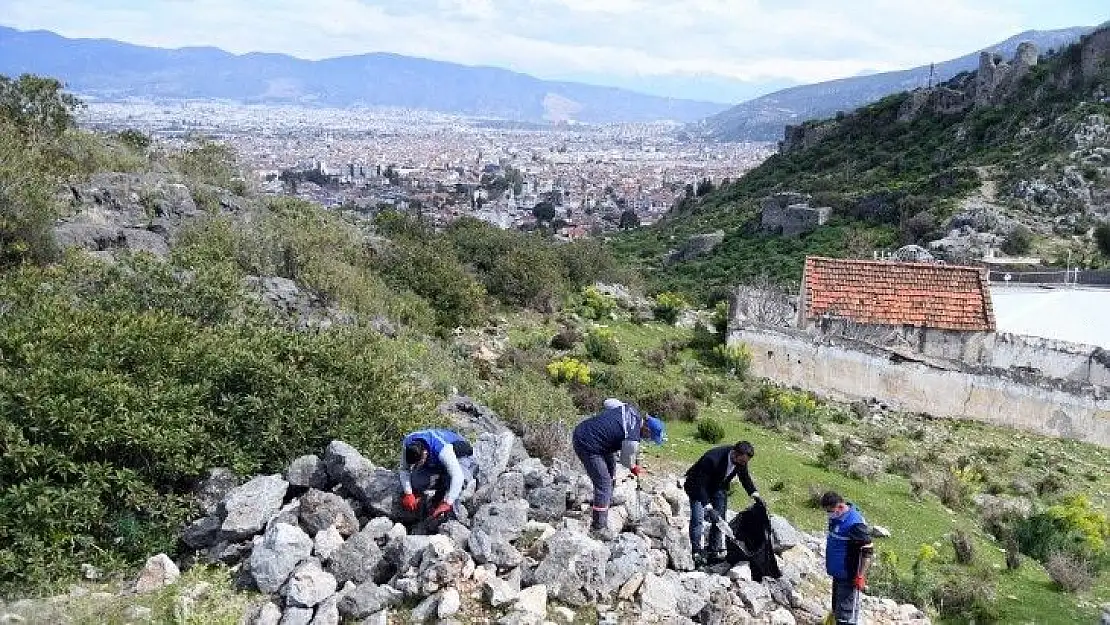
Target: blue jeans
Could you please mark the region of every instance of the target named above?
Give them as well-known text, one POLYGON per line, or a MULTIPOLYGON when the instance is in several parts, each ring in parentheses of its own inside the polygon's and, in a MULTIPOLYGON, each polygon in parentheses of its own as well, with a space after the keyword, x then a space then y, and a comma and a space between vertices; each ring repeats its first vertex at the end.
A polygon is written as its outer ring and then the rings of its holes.
MULTIPOLYGON (((691 498, 691 516, 689 532, 692 548, 695 553, 702 551, 702 540, 704 532, 705 516, 705 507, 704 503, 691 498)), ((718 491, 710 494, 709 501, 715 511, 724 519, 727 506, 728 491, 718 491)), ((723 535, 714 523, 710 525, 708 548, 712 551, 721 551, 725 549, 723 535)))

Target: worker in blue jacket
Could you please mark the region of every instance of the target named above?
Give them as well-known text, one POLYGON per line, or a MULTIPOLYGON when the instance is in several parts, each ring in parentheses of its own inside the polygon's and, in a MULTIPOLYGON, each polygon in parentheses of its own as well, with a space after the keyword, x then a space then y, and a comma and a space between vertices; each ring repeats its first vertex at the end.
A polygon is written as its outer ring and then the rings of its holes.
POLYGON ((457 513, 456 506, 466 483, 473 480, 473 449, 464 437, 453 431, 445 429, 427 429, 413 432, 404 437, 399 474, 400 481, 404 493, 401 500, 402 508, 410 512, 416 512, 420 505, 418 493, 422 494, 430 488, 435 488, 435 493, 428 503, 431 510, 429 517, 433 519, 441 519, 449 513, 457 513))
POLYGON ((641 438, 647 437, 659 446, 666 440, 665 427, 661 420, 650 415, 643 416, 634 408, 614 398, 605 399, 603 411, 579 423, 574 430, 572 438, 574 451, 582 463, 593 485, 592 520, 590 530, 596 537, 609 538, 608 512, 613 490, 618 453, 621 461, 637 478, 641 472, 637 459, 641 438))
POLYGON ((860 511, 835 492, 830 491, 823 495, 820 502, 828 517, 828 527, 826 545, 826 571, 832 578, 832 612, 837 625, 857 625, 860 620, 860 593, 866 586, 866 576, 873 557, 873 548, 870 529, 860 511))

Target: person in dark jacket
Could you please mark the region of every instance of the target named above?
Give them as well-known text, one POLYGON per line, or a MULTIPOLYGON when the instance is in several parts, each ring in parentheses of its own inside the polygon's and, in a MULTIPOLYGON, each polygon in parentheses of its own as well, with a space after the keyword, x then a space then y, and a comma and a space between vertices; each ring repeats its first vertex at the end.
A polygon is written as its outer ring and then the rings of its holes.
POLYGON ((603 411, 581 422, 575 427, 572 438, 574 451, 582 463, 593 485, 592 520, 590 530, 596 537, 609 539, 608 512, 613 490, 618 453, 621 461, 637 478, 642 470, 637 460, 640 439, 647 437, 659 446, 666 440, 665 427, 661 420, 650 415, 643 416, 634 408, 614 398, 605 399, 603 411))
POLYGON ((736 476, 745 490, 758 503, 763 503, 749 472, 748 464, 755 454, 754 446, 749 441, 741 441, 731 446, 721 446, 708 450, 686 473, 684 488, 690 500, 691 514, 689 533, 696 564, 702 565, 721 561, 725 555, 724 538, 715 523, 725 518, 730 481, 736 476), (704 525, 707 519, 710 523, 709 542, 710 555, 706 557, 703 543, 704 525))
POLYGON ((435 488, 435 494, 427 504, 431 511, 428 516, 434 520, 452 512, 457 513, 456 505, 467 482, 473 480, 473 449, 464 437, 453 431, 444 429, 426 429, 410 433, 403 439, 399 475, 403 493, 401 503, 404 510, 416 513, 420 504, 417 493, 423 493, 430 488, 435 488))
POLYGON ((873 557, 873 549, 870 530, 861 512, 852 504, 847 502, 838 493, 830 491, 823 495, 820 502, 828 517, 828 527, 826 545, 826 571, 832 578, 832 613, 838 625, 856 625, 860 619, 860 593, 866 586, 866 575, 873 557))

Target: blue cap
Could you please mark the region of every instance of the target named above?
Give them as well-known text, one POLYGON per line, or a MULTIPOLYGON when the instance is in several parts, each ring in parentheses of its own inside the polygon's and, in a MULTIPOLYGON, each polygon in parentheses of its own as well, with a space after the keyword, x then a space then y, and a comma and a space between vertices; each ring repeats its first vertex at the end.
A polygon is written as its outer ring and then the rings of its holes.
POLYGON ((650 415, 645 417, 645 424, 650 433, 651 440, 657 445, 662 445, 667 438, 666 433, 666 428, 664 422, 660 419, 650 415))

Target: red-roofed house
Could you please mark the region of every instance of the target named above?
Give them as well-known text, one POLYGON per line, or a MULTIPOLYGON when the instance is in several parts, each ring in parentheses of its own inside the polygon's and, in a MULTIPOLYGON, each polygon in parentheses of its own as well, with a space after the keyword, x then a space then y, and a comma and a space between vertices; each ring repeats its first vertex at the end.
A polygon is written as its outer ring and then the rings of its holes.
POLYGON ((980 268, 926 263, 806 257, 798 309, 798 326, 804 328, 823 327, 836 322, 878 328, 932 330, 951 332, 991 333, 996 329, 986 271, 980 268))

